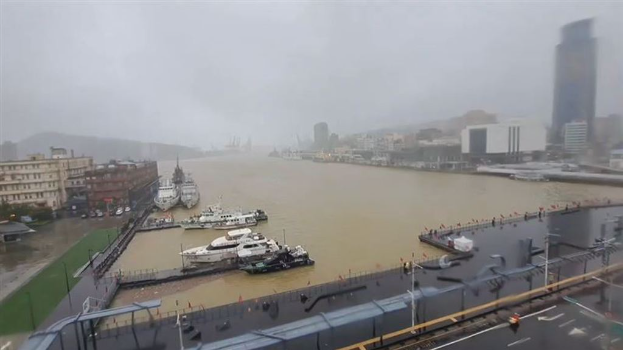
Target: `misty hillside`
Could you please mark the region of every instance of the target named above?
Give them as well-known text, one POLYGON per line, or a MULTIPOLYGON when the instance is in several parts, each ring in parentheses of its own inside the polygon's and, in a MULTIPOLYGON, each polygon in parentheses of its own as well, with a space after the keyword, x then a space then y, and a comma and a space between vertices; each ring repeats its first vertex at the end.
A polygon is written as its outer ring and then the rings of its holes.
POLYGON ((70 153, 72 149, 75 156, 92 156, 96 162, 105 162, 111 159, 126 159, 141 160, 145 159, 158 160, 170 160, 174 159, 179 155, 180 159, 200 157, 204 155, 202 151, 194 148, 183 146, 158 143, 150 143, 128 140, 109 138, 102 138, 91 136, 82 136, 51 132, 46 132, 33 135, 18 142, 18 156, 22 158, 34 153, 42 153, 49 157, 50 150, 50 146, 66 148, 70 153))
POLYGON ((388 133, 414 133, 422 129, 431 128, 436 128, 448 135, 459 135, 460 131, 468 126, 484 124, 497 123, 498 119, 497 115, 483 110, 471 110, 462 115, 448 119, 436 120, 414 124, 403 125, 379 129, 372 130, 368 132, 369 134, 380 135, 388 133))

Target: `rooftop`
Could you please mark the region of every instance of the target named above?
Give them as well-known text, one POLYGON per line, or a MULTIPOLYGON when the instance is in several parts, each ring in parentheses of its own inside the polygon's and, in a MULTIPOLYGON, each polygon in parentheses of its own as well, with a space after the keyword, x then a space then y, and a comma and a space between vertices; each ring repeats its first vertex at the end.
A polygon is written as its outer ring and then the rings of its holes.
POLYGON ((4 221, 0 221, 0 235, 11 234, 23 234, 33 232, 35 231, 33 230, 24 224, 18 222, 14 222, 6 220, 4 221))

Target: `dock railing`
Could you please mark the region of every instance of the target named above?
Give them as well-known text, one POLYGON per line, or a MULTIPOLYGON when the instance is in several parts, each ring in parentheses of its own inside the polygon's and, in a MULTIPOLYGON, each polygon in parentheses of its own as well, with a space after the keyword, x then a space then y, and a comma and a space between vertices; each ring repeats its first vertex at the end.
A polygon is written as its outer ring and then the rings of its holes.
POLYGON ((551 205, 548 207, 543 207, 538 211, 519 213, 512 213, 507 216, 502 215, 489 219, 470 221, 464 224, 459 223, 447 226, 442 223, 438 229, 434 229, 424 230, 420 232, 420 236, 424 236, 443 237, 458 232, 473 231, 491 227, 493 225, 505 225, 523 221, 530 219, 565 213, 581 209, 599 208, 613 206, 619 206, 623 205, 623 201, 614 201, 606 198, 597 200, 586 200, 579 202, 563 203, 563 205, 551 205))

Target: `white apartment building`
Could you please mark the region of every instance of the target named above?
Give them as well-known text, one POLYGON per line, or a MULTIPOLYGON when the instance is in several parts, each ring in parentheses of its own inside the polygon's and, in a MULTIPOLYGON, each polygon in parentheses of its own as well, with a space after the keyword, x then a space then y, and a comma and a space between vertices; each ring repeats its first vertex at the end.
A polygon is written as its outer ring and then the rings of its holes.
POLYGON ((91 157, 66 157, 46 158, 41 154, 29 156, 26 160, 9 161, 0 163, 0 201, 7 202, 11 204, 27 204, 41 206, 47 206, 55 210, 61 208, 70 195, 78 192, 85 188, 84 172, 93 169, 93 161, 91 157))

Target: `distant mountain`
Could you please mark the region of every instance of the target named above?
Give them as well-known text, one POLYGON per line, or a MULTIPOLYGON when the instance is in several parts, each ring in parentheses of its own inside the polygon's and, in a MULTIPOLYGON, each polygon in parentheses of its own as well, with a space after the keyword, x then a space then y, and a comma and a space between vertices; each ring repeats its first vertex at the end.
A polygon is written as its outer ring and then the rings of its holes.
POLYGON ((67 149, 68 153, 73 150, 75 156, 92 156, 96 162, 106 162, 111 159, 126 159, 141 160, 145 159, 156 160, 174 160, 178 155, 180 159, 203 157, 205 154, 202 150, 185 146, 157 143, 149 143, 129 140, 109 138, 102 138, 91 136, 86 136, 72 135, 54 132, 46 132, 33 135, 17 143, 18 156, 22 159, 30 154, 38 153, 42 153, 49 157, 50 147, 61 147, 67 149))
POLYGON ((462 130, 468 126, 484 124, 493 124, 498 122, 497 116, 482 110, 472 110, 461 116, 455 117, 449 119, 429 121, 416 124, 411 124, 373 130, 368 132, 370 134, 381 135, 389 133, 415 133, 420 130, 423 129, 433 128, 441 130, 444 134, 458 136, 462 130))

